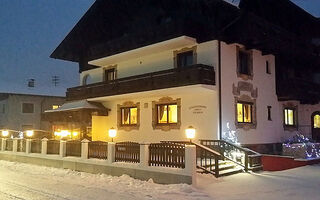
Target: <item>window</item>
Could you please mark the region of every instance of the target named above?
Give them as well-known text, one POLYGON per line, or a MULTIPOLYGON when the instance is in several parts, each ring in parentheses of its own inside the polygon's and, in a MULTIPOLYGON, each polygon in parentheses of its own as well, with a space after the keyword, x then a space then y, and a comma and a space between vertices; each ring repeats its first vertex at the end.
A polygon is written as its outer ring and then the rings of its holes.
POLYGON ((238 123, 252 123, 252 105, 251 103, 239 102, 237 104, 237 119, 238 123))
POLYGON ((116 79, 116 69, 114 68, 107 68, 109 69, 105 69, 104 72, 104 81, 111 81, 116 79))
POLYGON ((177 104, 173 104, 169 105, 164 104, 162 105, 157 105, 157 123, 160 124, 176 124, 178 122, 177 117, 178 119, 177 110, 177 104))
POLYGON ((253 69, 252 52, 250 51, 248 51, 244 49, 237 47, 237 76, 245 80, 252 79, 253 73, 253 69))
POLYGON ((267 106, 268 112, 268 120, 271 121, 272 121, 271 116, 271 109, 272 107, 271 106, 267 106))
POLYGON ((137 119, 138 117, 138 111, 137 107, 131 107, 129 108, 121 108, 121 125, 123 126, 132 125, 136 125, 138 121, 137 119))
POLYGON ((32 103, 23 103, 22 106, 22 113, 34 113, 34 104, 32 103))
POLYGON ((186 67, 194 64, 193 59, 193 51, 186 51, 188 52, 178 53, 177 56, 177 67, 180 68, 186 67))
POLYGON ((131 101, 127 101, 120 105, 119 103, 117 106, 117 126, 119 130, 121 130, 130 131, 135 129, 139 129, 140 123, 140 103, 135 103, 131 101))
POLYGON ((250 57, 249 53, 243 51, 239 51, 239 71, 241 74, 250 75, 249 66, 249 61, 250 57))
POLYGON ((271 71, 269 61, 266 61, 266 72, 267 74, 271 74, 271 71))
POLYGON ((176 68, 182 68, 190 66, 196 64, 196 46, 189 48, 184 48, 180 50, 177 50, 173 52, 174 54, 174 64, 176 68))
POLYGON ((164 97, 160 99, 158 100, 160 101, 153 101, 152 104, 152 125, 154 129, 160 129, 164 131, 167 131, 171 129, 180 129, 181 123, 181 99, 177 99, 175 100, 170 97, 164 97))
POLYGON ((0 113, 3 114, 5 113, 5 104, 0 104, 0 113))
POLYGON ((284 111, 284 125, 289 126, 296 126, 295 113, 295 109, 293 108, 285 108, 284 111))
POLYGON ((57 109, 61 106, 57 105, 52 105, 52 109, 55 110, 53 109, 57 109))
POLYGON ((320 115, 318 114, 316 115, 314 115, 313 121, 314 125, 313 128, 320 128, 320 115))
POLYGON ((87 85, 91 83, 92 81, 91 76, 89 74, 85 74, 87 75, 84 75, 82 81, 82 85, 87 85))

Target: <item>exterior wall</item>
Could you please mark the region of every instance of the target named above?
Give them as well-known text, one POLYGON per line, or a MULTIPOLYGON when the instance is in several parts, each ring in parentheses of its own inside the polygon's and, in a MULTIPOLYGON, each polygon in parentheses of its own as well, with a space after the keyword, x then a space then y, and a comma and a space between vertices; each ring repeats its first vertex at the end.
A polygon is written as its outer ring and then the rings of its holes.
POLYGON ((52 109, 52 105, 61 105, 65 102, 65 98, 63 97, 38 96, 34 95, 29 95, 9 94, 7 99, 0 101, 5 104, 5 113, 0 115, 0 122, 3 129, 22 130, 22 125, 33 125, 34 130, 35 129, 50 130, 49 123, 41 120, 41 114, 46 110, 52 109), (22 103, 34 103, 34 113, 22 113, 22 103))
MULTIPOLYGON (((222 106, 222 130, 224 133, 227 129, 227 123, 229 123, 231 129, 236 131, 240 143, 247 144, 252 144, 273 143, 282 141, 283 132, 281 128, 282 127, 280 115, 280 109, 276 94, 275 79, 275 60, 273 55, 267 55, 263 56, 260 51, 253 50, 253 76, 252 80, 244 80, 237 76, 237 44, 227 44, 222 41, 221 48, 221 70, 222 106), (236 87, 239 81, 246 82, 252 84, 254 89, 258 89, 256 101, 256 119, 257 123, 256 128, 245 130, 241 128, 236 129, 235 98, 236 95, 233 94, 233 83, 236 87), (272 106, 271 113, 272 122, 267 120, 267 106, 272 106), (266 61, 269 61, 269 65, 271 70, 271 74, 267 74, 265 65, 266 61)), ((249 96, 253 99, 250 92, 245 91, 241 91, 240 95, 244 94, 249 96)))
POLYGON ((90 83, 103 82, 103 71, 104 67, 107 67, 117 65, 117 78, 122 78, 141 74, 159 71, 170 69, 174 68, 174 56, 173 51, 182 49, 183 48, 197 46, 197 63, 204 64, 216 67, 217 65, 217 55, 216 51, 217 41, 210 41, 204 43, 187 46, 182 46, 178 49, 174 49, 165 51, 155 54, 150 53, 150 54, 135 59, 127 60, 118 63, 114 63, 103 67, 83 72, 80 75, 80 85, 82 85, 83 77, 88 74, 90 75, 90 83))
MULTIPOLYGON (((282 110, 285 104, 286 105, 290 104, 297 107, 297 129, 289 131, 290 130, 284 130, 284 127, 283 129, 285 133, 284 138, 286 139, 290 138, 297 133, 298 133, 302 134, 310 138, 312 138, 312 114, 317 111, 320 111, 320 104, 311 105, 309 104, 302 104, 301 105, 299 101, 284 101, 279 103, 282 110)), ((284 123, 283 118, 283 114, 281 111, 281 113, 282 121, 281 119, 282 124, 284 123)))
POLYGON ((167 95, 168 93, 163 93, 159 92, 161 95, 152 95, 148 92, 146 92, 138 98, 132 97, 122 98, 117 100, 103 101, 104 106, 111 109, 108 117, 93 116, 92 128, 93 132, 92 140, 112 141, 108 136, 108 130, 113 127, 113 128, 117 128, 117 104, 122 104, 127 101, 132 101, 135 103, 140 103, 140 126, 138 130, 124 131, 126 130, 118 130, 117 136, 115 139, 116 142, 123 141, 152 142, 156 142, 168 140, 181 140, 186 141, 185 130, 190 125, 196 128, 196 139, 217 139, 218 129, 218 120, 217 93, 215 90, 209 89, 194 88, 185 90, 186 89, 182 87, 174 90, 175 95, 167 95), (152 101, 158 101, 160 98, 168 96, 174 99, 181 98, 181 125, 180 129, 173 129, 169 131, 165 131, 157 129, 155 131, 152 126, 152 101), (199 113, 194 106, 204 106, 207 108, 202 108, 199 113))

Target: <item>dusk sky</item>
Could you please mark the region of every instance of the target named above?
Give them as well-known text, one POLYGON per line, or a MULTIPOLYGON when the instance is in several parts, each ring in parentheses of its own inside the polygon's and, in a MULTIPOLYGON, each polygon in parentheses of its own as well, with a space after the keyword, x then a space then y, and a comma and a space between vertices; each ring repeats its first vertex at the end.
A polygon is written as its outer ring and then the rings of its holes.
MULTIPOLYGON (((78 67, 76 63, 62 61, 49 58, 52 52, 64 38, 90 6, 93 4, 94 0, 0 0, 0 25, 1 29, 0 34, 0 92, 36 93, 58 95, 64 95, 66 88, 78 85, 78 67), (55 75, 59 76, 61 84, 55 88, 51 85, 51 77, 55 75), (26 87, 27 80, 31 78, 35 78, 35 88, 31 90, 26 87)), ((292 0, 297 4, 315 16, 320 17, 320 0, 292 0)))

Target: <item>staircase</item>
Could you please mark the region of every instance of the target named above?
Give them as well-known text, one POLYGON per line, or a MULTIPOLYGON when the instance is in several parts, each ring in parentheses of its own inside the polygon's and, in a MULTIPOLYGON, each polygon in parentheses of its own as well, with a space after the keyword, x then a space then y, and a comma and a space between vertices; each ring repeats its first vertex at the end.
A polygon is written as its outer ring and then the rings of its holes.
POLYGON ((251 150, 234 144, 223 140, 200 140, 200 143, 190 142, 175 141, 172 143, 178 143, 191 144, 196 146, 196 164, 198 173, 204 173, 211 174, 218 178, 219 177, 226 176, 242 172, 255 171, 262 170, 261 158, 260 154, 251 150))

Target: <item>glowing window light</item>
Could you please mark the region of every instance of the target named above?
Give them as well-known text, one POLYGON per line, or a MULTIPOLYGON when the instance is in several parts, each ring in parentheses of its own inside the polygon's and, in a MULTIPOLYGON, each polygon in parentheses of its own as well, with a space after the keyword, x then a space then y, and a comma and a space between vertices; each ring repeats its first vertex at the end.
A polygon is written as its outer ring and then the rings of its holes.
POLYGON ((71 133, 67 130, 61 130, 60 135, 61 133, 61 137, 66 137, 71 135, 71 133))
POLYGON ((78 136, 78 132, 74 132, 71 134, 75 137, 77 137, 78 136))

